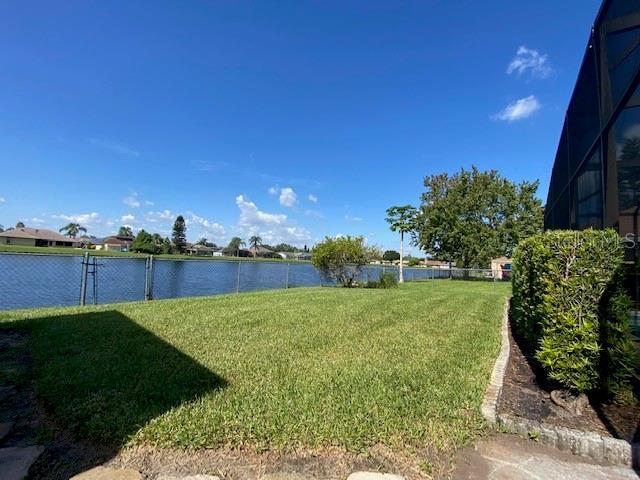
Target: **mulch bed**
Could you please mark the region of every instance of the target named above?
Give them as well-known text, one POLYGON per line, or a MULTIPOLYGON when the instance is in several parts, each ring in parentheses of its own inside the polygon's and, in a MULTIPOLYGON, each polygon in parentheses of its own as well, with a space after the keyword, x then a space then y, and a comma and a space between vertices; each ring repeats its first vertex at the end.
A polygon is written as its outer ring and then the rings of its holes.
POLYGON ((590 402, 581 416, 574 416, 553 402, 550 397, 551 390, 559 389, 558 385, 546 379, 533 357, 533 352, 529 352, 517 335, 514 338, 512 325, 510 321, 510 354, 498 407, 499 413, 542 422, 547 424, 596 433, 600 435, 636 442, 640 441, 640 402, 632 406, 608 404, 595 397, 589 398, 590 402))

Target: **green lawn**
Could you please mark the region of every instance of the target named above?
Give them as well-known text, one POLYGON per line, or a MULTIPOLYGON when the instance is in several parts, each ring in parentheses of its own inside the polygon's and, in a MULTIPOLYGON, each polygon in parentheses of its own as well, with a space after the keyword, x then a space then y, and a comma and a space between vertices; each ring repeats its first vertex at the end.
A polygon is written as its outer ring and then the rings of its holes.
POLYGON ((0 328, 26 329, 31 335, 38 395, 61 422, 80 435, 113 445, 138 444, 172 447, 211 447, 226 446, 281 450, 299 447, 341 446, 357 452, 379 442, 394 447, 434 448, 443 452, 466 443, 485 428, 478 409, 499 347, 499 323, 510 285, 446 280, 407 284, 392 290, 321 288, 305 288, 203 298, 195 298, 93 307, 0 312, 0 328))
MULTIPOLYGON (((100 250, 63 247, 41 247, 10 245, 0 245, 0 253, 4 252, 13 253, 33 253, 44 254, 67 255, 81 255, 88 251, 93 256, 102 256, 147 257, 147 254, 128 252, 106 251, 100 250)), ((167 259, 212 260, 216 261, 225 260, 259 261, 297 263, 309 263, 308 261, 291 259, 252 257, 245 257, 223 256, 219 257, 205 256, 195 256, 180 254, 158 254, 153 257, 167 259)))

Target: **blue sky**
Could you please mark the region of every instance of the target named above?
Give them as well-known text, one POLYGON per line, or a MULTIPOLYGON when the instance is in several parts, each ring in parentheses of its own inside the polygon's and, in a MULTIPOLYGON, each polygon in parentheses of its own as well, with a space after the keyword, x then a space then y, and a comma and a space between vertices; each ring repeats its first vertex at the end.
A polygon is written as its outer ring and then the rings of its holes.
POLYGON ((384 221, 387 206, 419 202, 424 176, 471 166, 497 169, 512 180, 541 179, 540 198, 544 198, 564 114, 600 1, 592 0, 550 0, 526 1, 423 0, 419 2, 333 1, 184 1, 117 1, 1 2, 0 13, 0 223, 6 227, 20 220, 31 226, 57 228, 74 219, 98 236, 114 232, 122 223, 167 235, 176 213, 186 216, 191 241, 203 236, 223 245, 232 237, 259 233, 267 243, 312 244, 326 235, 359 234, 383 248, 397 248, 397 240, 384 221))

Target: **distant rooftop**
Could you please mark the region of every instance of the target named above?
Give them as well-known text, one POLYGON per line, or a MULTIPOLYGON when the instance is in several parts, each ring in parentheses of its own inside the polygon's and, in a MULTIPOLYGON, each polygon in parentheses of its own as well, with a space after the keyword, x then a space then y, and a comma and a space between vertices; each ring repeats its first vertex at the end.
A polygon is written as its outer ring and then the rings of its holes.
POLYGON ((78 242, 78 240, 76 239, 64 236, 58 233, 47 229, 23 227, 18 228, 13 228, 0 233, 0 237, 35 239, 60 242, 78 242))

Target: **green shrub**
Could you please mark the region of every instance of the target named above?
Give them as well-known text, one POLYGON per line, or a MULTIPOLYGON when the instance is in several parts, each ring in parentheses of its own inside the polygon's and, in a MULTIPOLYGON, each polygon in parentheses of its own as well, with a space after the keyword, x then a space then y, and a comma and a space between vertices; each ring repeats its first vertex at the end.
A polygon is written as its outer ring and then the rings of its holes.
POLYGON ((385 289, 390 288, 394 288, 398 286, 398 279, 394 273, 388 272, 384 272, 380 274, 380 275, 378 280, 371 280, 365 283, 364 286, 366 288, 380 288, 385 289))
POLYGON ((336 238, 326 237, 323 241, 316 244, 312 250, 312 262, 315 267, 319 269, 324 276, 333 280, 345 287, 354 287, 357 283, 357 278, 361 275, 363 267, 370 261, 373 250, 365 246, 363 237, 357 237, 345 236, 336 238))
POLYGON ((392 288, 398 286, 398 280, 394 273, 388 272, 383 272, 380 276, 378 282, 380 288, 392 288))
POLYGON ((513 287, 513 310, 516 329, 535 351, 536 357, 549 377, 557 381, 566 389, 580 393, 602 388, 612 393, 628 388, 630 377, 629 372, 635 362, 632 344, 626 330, 629 300, 622 287, 623 250, 619 235, 613 230, 587 230, 583 231, 553 231, 533 236, 519 244, 514 254, 512 283, 513 287))
MULTIPOLYGON (((603 378, 603 389, 612 397, 622 403, 627 403, 632 396, 630 384, 634 373, 636 354, 634 346, 630 339, 630 328, 628 316, 631 308, 631 302, 623 287, 623 279, 619 278, 605 294, 602 305, 606 320, 601 326, 602 344, 608 347, 603 351, 602 362, 602 370, 607 373, 603 378)), ((622 278, 622 272, 618 275, 622 278)))

